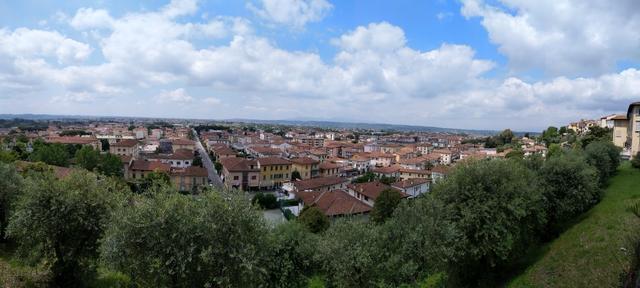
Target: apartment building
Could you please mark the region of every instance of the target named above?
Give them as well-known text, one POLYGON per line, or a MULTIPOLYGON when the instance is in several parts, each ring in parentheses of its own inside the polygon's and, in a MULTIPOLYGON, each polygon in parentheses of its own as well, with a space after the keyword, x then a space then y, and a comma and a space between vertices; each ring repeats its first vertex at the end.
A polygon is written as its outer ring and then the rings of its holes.
POLYGON ((635 158, 640 150, 640 102, 634 102, 629 105, 627 113, 627 119, 628 123, 626 147, 629 149, 632 158, 635 158))
POLYGON ((137 157, 140 149, 139 145, 137 140, 131 139, 124 139, 116 143, 110 145, 109 149, 109 153, 121 156, 126 156, 137 157))
POLYGON ((319 169, 318 165, 321 163, 319 161, 309 157, 299 157, 297 158, 290 159, 292 166, 292 172, 297 170, 300 175, 302 180, 306 180, 312 178, 319 177, 319 169))
POLYGON ((271 189, 279 187, 285 182, 290 181, 291 177, 291 162, 285 159, 277 157, 265 157, 256 159, 258 164, 258 168, 260 171, 260 188, 267 189, 271 189))

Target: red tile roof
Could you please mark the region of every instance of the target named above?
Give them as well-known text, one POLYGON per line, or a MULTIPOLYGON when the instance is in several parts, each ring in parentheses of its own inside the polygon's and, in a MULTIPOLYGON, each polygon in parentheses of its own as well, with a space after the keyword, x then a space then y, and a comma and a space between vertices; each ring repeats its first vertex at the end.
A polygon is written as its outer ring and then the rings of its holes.
POLYGON ((403 198, 410 196, 390 186, 382 183, 378 181, 373 181, 371 182, 350 184, 346 187, 351 190, 357 192, 370 198, 374 200, 379 196, 381 192, 387 189, 392 189, 400 192, 403 198))
POLYGON ((138 143, 138 141, 133 139, 124 139, 120 141, 111 145, 110 147, 133 147, 137 145, 138 143))
POLYGON ((72 137, 49 137, 46 141, 46 142, 51 143, 72 144, 90 144, 100 140, 94 137, 80 137, 74 136, 72 137))
POLYGON ((133 160, 130 166, 131 171, 132 170, 147 171, 155 171, 170 172, 170 168, 171 168, 170 164, 167 164, 155 161, 135 160, 133 160))
POLYGON ((244 158, 234 157, 229 158, 224 158, 219 160, 225 169, 230 172, 240 172, 244 171, 253 172, 259 171, 257 161, 244 158), (251 165, 253 165, 254 169, 251 169, 251 165))
POLYGON ((277 157, 266 157, 262 158, 258 158, 257 160, 261 166, 278 165, 287 165, 291 164, 291 162, 285 159, 277 157))
POLYGON ((171 175, 188 176, 203 177, 207 177, 208 173, 206 169, 201 167, 193 166, 189 166, 191 167, 181 168, 172 168, 171 173, 171 175))
POLYGON ((430 181, 430 180, 422 178, 417 178, 413 179, 409 179, 397 182, 391 184, 392 187, 399 188, 403 189, 420 185, 431 182, 430 181))
POLYGON ((298 198, 301 199, 304 204, 308 206, 314 206, 318 208, 327 216, 341 216, 366 213, 371 212, 371 207, 361 202, 344 191, 342 190, 331 190, 333 191, 317 192, 303 192, 297 193, 298 198))
POLYGON ((347 183, 350 181, 346 178, 334 177, 322 177, 318 178, 314 178, 305 180, 296 181, 292 183, 296 188, 299 191, 314 190, 329 186, 335 185, 343 183, 347 183))
POLYGON ((290 159, 291 162, 296 164, 307 165, 318 164, 319 162, 319 161, 309 157, 298 157, 300 158, 296 158, 290 159))

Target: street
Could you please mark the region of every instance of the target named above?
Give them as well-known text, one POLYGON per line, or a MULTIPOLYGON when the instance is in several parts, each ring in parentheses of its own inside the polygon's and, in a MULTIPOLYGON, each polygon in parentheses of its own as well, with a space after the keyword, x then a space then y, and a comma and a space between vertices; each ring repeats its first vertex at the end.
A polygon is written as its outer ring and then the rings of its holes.
POLYGON ((211 183, 217 187, 222 189, 223 185, 221 178, 219 177, 214 165, 210 158, 208 153, 203 146, 195 129, 191 129, 194 136, 194 140, 196 143, 196 150, 197 148, 202 159, 203 166, 207 169, 208 173, 208 177, 211 183))

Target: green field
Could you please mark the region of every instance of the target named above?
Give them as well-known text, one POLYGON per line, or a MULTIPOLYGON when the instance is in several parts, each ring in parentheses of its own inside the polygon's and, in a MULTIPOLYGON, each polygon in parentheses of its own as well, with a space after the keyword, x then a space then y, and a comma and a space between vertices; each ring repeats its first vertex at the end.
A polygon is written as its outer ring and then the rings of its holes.
POLYGON ((539 248, 526 258, 532 262, 525 271, 510 282, 507 287, 620 287, 620 275, 630 267, 632 248, 632 238, 640 232, 640 219, 636 218, 627 208, 636 201, 640 200, 640 170, 631 168, 629 163, 624 163, 620 168, 618 174, 612 178, 601 202, 589 211, 578 218, 575 224, 570 227, 555 240, 539 248))

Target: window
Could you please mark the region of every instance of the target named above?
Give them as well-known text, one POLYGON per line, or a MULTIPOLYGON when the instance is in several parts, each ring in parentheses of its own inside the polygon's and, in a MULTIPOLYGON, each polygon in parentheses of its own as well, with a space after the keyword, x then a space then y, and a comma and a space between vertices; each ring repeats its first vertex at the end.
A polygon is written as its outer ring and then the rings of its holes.
POLYGON ((263 180, 266 180, 266 176, 267 175, 263 176, 263 180))
POLYGON ((235 175, 233 179, 235 180, 239 180, 239 176, 236 175, 236 177, 235 175))
POLYGON ((254 175, 250 178, 253 180, 256 180, 257 176, 256 178, 256 175, 254 175))

